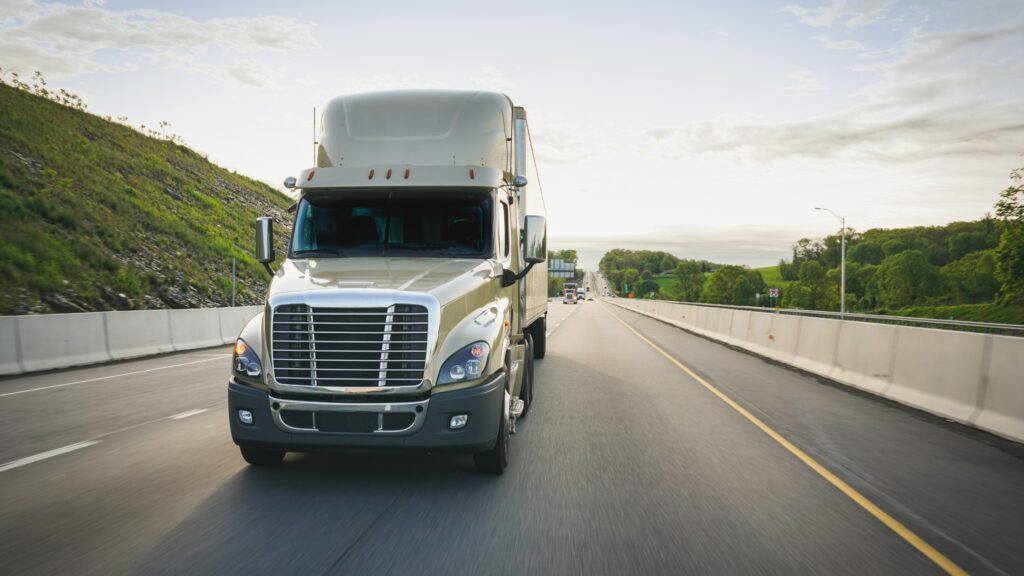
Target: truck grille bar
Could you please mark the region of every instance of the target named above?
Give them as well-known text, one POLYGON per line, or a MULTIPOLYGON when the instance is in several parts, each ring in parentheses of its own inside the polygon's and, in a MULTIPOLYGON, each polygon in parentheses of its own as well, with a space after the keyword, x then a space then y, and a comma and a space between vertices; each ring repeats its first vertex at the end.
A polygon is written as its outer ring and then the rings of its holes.
POLYGON ((286 385, 405 386, 422 380, 426 359, 428 320, 426 308, 418 305, 399 304, 378 308, 316 308, 303 304, 283 304, 273 310, 271 351, 275 380, 286 385))

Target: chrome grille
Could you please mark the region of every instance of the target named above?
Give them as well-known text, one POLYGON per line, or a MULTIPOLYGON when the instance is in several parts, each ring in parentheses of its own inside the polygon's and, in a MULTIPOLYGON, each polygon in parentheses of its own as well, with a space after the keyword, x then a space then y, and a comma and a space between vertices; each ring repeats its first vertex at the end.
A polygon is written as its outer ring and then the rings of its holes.
POLYGON ((425 365, 428 334, 428 312, 424 306, 400 304, 378 308, 316 308, 301 304, 286 304, 274 308, 272 332, 272 354, 275 380, 282 384, 318 386, 414 386, 422 380, 425 365))

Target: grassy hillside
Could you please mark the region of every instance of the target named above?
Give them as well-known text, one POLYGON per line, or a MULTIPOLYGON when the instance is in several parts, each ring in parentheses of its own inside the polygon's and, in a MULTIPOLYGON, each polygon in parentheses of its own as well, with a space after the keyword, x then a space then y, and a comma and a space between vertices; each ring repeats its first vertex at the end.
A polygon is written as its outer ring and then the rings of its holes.
POLYGON ((290 222, 285 211, 291 201, 268 186, 213 165, 191 149, 165 140, 148 137, 133 129, 6 85, 0 85, 0 268, 0 314, 13 314, 101 310, 219 306, 231 303, 231 257, 238 261, 238 304, 259 303, 268 280, 265 272, 252 257, 256 216, 273 215, 278 233, 277 244, 282 247, 290 222))
POLYGON ((760 273, 767 287, 776 287, 783 288, 788 286, 792 282, 782 279, 780 270, 778 265, 777 265, 754 269, 760 273))

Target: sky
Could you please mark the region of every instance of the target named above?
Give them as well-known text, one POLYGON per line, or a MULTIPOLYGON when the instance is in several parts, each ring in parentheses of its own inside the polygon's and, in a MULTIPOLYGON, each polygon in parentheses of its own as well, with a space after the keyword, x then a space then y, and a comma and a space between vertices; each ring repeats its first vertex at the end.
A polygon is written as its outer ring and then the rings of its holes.
POLYGON ((501 91, 528 110, 548 211, 549 247, 579 249, 584 268, 594 269, 601 255, 610 248, 666 250, 678 256, 759 267, 779 262, 797 239, 837 233, 840 223, 818 205, 842 214, 852 229, 940 224, 983 217, 992 207, 1013 168, 1024 166, 1024 1, 919 2, 874 0, 703 2, 482 1, 378 2, 49 2, 0 0, 0 68, 25 74, 40 69, 52 87, 66 88, 82 96, 92 111, 152 127, 163 121, 190 146, 219 164, 284 190, 280 182, 313 164, 313 109, 338 94, 403 88, 445 88, 501 91))

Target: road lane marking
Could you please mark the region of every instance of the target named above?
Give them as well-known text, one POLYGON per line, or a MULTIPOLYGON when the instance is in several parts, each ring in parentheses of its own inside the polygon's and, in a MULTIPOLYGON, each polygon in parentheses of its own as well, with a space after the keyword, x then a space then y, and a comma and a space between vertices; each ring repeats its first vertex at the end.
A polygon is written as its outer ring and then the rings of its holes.
POLYGON ((143 370, 126 373, 104 376, 72 382, 33 388, 19 391, 4 393, 0 393, 0 397, 12 396, 26 393, 70 386, 80 384, 127 376, 131 376, 167 369, 175 368, 197 364, 225 358, 230 356, 230 354, 225 354, 214 357, 180 364, 159 367, 143 370))
POLYGON ((36 462, 91 446, 100 443, 99 439, 74 444, 51 450, 23 458, 1 465, 0 466, 0 473, 36 462))
POLYGON ((197 409, 184 412, 171 416, 170 419, 175 420, 179 420, 200 414, 208 411, 208 408, 204 408, 200 409, 197 409))
POLYGON ((45 459, 97 444, 104 438, 152 424, 172 420, 179 420, 208 411, 212 408, 227 402, 223 400, 206 408, 192 410, 169 416, 163 416, 94 436, 88 440, 20 459, 0 466, 0 472, 26 465, 45 459))
POLYGON ((753 424, 866 511, 950 575, 967 575, 964 570, 901 523, 804 452, 751 413, 656 344, 641 334, 621 318, 606 308, 606 312, 621 323, 635 335, 753 424))

